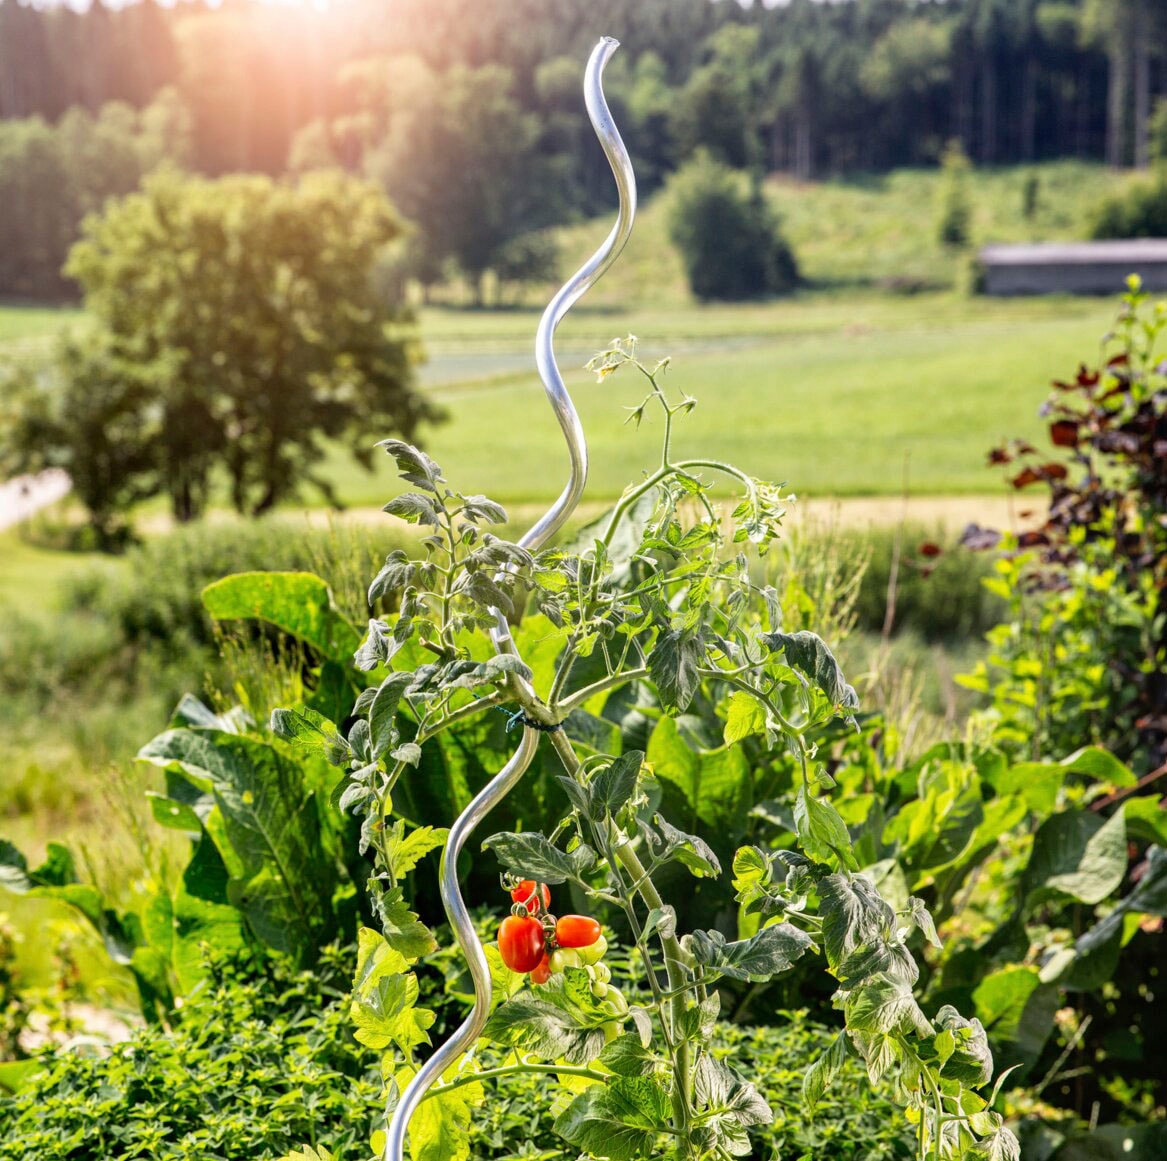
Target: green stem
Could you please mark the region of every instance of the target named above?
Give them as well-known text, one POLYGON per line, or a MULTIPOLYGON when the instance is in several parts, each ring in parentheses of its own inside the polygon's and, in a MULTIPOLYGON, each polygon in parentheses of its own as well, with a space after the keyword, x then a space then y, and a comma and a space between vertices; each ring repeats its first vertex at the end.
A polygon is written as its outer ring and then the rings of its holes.
MULTIPOLYGON (((692 1067, 688 1041, 682 1037, 676 1039, 674 1062, 674 1116, 679 1137, 686 1142, 692 1104, 692 1067)), ((686 1009, 685 998, 688 979, 686 972, 686 955, 675 936, 667 936, 657 932, 663 952, 670 991, 677 992, 670 1004, 674 1033, 683 1020, 686 1009)), ((617 841, 612 844, 612 854, 623 869, 639 884, 638 893, 650 910, 664 907, 665 903, 626 836, 617 833, 617 841)), ((548 735, 567 772, 572 775, 579 773, 580 765, 570 741, 558 730, 548 735)))
POLYGON ((422 1098, 423 1101, 440 1096, 449 1091, 471 1083, 528 1073, 566 1075, 581 1077, 599 1082, 609 1082, 612 1076, 583 1067, 540 1064, 522 1064, 495 1068, 473 1073, 467 1073, 445 1084, 429 1089, 422 1098))
POLYGON ((643 679, 650 674, 646 666, 622 672, 618 671, 580 690, 562 702, 552 705, 556 710, 564 715, 581 706, 597 694, 624 684, 643 679))

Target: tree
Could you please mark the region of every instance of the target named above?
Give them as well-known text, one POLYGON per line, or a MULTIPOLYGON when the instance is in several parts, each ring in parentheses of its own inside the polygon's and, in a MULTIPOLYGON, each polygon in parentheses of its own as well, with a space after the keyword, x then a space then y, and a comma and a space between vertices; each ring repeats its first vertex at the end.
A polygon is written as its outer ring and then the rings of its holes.
POLYGON ((939 241, 945 246, 960 247, 968 245, 970 240, 972 209, 967 188, 970 163, 958 140, 954 139, 946 147, 942 160, 942 173, 937 193, 938 201, 937 209, 938 213, 937 233, 939 241))
POLYGON ((378 178, 402 212, 418 226, 431 252, 431 261, 454 258, 480 298, 483 278, 508 242, 519 235, 554 221, 560 216, 552 158, 540 157, 536 147, 540 130, 538 117, 525 111, 512 93, 513 77, 508 69, 495 65, 474 69, 456 66, 440 76, 417 61, 386 65, 409 83, 399 83, 397 98, 387 119, 387 133, 367 159, 367 171, 378 178))
POLYGON ((34 366, 24 364, 8 375, 0 395, 0 475, 5 478, 57 467, 70 475, 74 494, 86 508, 97 546, 106 550, 121 549, 130 537, 125 513, 136 503, 155 495, 159 463, 159 418, 154 387, 140 367, 119 357, 106 334, 99 334, 83 342, 67 336, 60 343, 51 363, 56 387, 46 387, 45 376, 34 366))
POLYGON ((740 300, 782 293, 792 289, 798 278, 794 256, 780 234, 776 217, 756 186, 748 192, 742 176, 711 158, 706 152, 699 152, 668 183, 670 237, 680 250, 692 292, 698 299, 740 300))
POLYGON ((225 471, 231 504, 241 513, 262 514, 309 482, 333 499, 328 483, 314 473, 330 440, 345 441, 358 461, 371 467, 371 432, 409 434, 438 415, 413 388, 410 341, 393 333, 407 316, 373 292, 371 273, 380 251, 401 233, 401 223, 382 193, 370 184, 335 172, 308 174, 297 186, 254 175, 207 181, 160 170, 135 192, 86 222, 83 240, 73 247, 66 270, 81 284, 96 330, 84 347, 66 341, 43 376, 53 388, 23 386, 21 415, 7 425, 2 462, 14 471, 51 463, 87 473, 87 457, 98 457, 106 477, 80 493, 100 534, 109 533, 112 512, 145 495, 166 494, 179 522, 200 516, 210 499, 213 471, 225 471), (88 410, 80 417, 70 412, 79 402, 88 410))
POLYGON ((137 187, 142 176, 167 160, 183 164, 189 153, 189 125, 186 112, 172 90, 164 90, 146 109, 136 110, 122 102, 107 102, 95 116, 75 105, 52 127, 38 117, 0 121, 0 234, 0 293, 47 299, 74 297, 77 289, 64 279, 61 269, 85 214, 99 209, 109 197, 126 194, 137 187))

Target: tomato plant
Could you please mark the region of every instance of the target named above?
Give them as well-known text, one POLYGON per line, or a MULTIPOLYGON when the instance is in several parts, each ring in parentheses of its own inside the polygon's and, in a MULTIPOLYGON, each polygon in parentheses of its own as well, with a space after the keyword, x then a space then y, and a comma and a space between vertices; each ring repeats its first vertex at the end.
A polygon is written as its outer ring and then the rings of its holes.
POLYGON ((364 932, 354 1009, 362 1035, 386 1052, 385 1073, 400 1087, 409 1082, 432 1015, 417 1008, 409 967, 434 941, 405 902, 404 875, 442 836, 391 820, 395 787, 418 777, 426 743, 451 725, 504 705, 562 765, 563 820, 552 832, 499 832, 483 843, 500 861, 511 908, 498 933, 495 1006, 482 1037, 511 1062, 482 1070, 469 1061, 431 1090, 411 1130, 417 1151, 434 1131, 465 1141, 486 1084, 534 1069, 576 1078, 555 1127, 570 1149, 585 1156, 713 1161, 748 1151, 750 1134, 773 1115, 742 1062, 726 1060, 708 1049, 724 989, 767 983, 816 955, 833 978, 845 1028, 806 1076, 805 1097, 812 1108, 850 1056, 860 1057, 873 1079, 890 1078, 917 1136, 921 1157, 1016 1157, 1016 1142, 993 1107, 992 1059, 983 1027, 947 1006, 928 1016, 914 995, 916 946, 936 934, 921 900, 888 901, 875 886, 836 807, 820 738, 856 713, 857 697, 827 644, 812 632, 785 632, 778 595, 754 582, 748 557, 778 536, 786 498, 782 491, 718 461, 674 459, 672 431, 695 401, 669 397, 662 381, 667 362, 646 366, 629 340, 615 343, 590 365, 603 378, 629 368, 647 385, 634 416, 656 407, 663 421, 663 463, 572 546, 531 553, 484 530, 506 518, 497 503, 450 489, 437 463, 418 450, 392 440, 385 447, 412 488, 388 509, 428 529, 419 560, 392 553, 370 590, 371 601, 389 597, 396 613, 373 620, 356 657, 375 683, 357 699, 356 723, 343 732, 305 710, 282 711, 278 726, 289 736, 326 737, 333 757, 350 771, 341 803, 362 819, 363 842, 378 864, 369 887, 384 933, 364 932), (793 758, 793 849, 741 848, 733 859, 733 885, 741 909, 735 929, 682 930, 658 883, 686 874, 705 881, 724 875, 719 856, 705 840, 669 820, 698 814, 731 823, 738 806, 690 779, 682 742, 647 752, 597 724, 627 714, 640 688, 650 689, 668 730, 699 700, 722 720, 719 762, 736 763, 744 741, 793 758), (539 639, 539 666, 482 647, 500 609, 539 639), (599 919, 583 914, 553 915, 550 890, 591 901, 636 969, 616 987, 599 919), (726 525, 711 496, 711 473, 736 482, 742 493, 726 525))

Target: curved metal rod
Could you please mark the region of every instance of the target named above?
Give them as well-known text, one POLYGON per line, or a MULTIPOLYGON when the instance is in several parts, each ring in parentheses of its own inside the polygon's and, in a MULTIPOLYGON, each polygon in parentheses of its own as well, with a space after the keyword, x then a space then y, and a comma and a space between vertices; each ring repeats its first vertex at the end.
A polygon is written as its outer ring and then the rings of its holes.
MULTIPOLYGON (((586 70, 584 88, 589 117, 615 175, 619 198, 618 218, 604 243, 556 294, 540 319, 535 345, 536 363, 549 400, 564 433, 570 460, 569 481, 555 503, 518 542, 535 552, 568 520, 578 503, 586 482, 588 466, 586 442, 581 422, 556 364, 553 345, 554 331, 575 302, 604 274, 623 248, 631 232, 636 206, 635 181, 629 156, 611 116, 602 89, 602 70, 618 46, 618 41, 605 37, 593 48, 586 70)), ((530 764, 539 740, 539 732, 526 726, 517 751, 493 780, 483 788, 451 827, 440 864, 440 887, 443 904, 461 950, 468 963, 475 989, 475 1003, 465 1022, 429 1058, 402 1093, 389 1126, 383 1158, 387 1161, 403 1161, 406 1134, 410 1118, 429 1090, 479 1037, 489 1015, 492 987, 488 961, 460 891, 456 864, 463 845, 485 815, 512 790, 530 764)), ((505 618, 499 613, 492 635, 497 651, 517 653, 505 618)))

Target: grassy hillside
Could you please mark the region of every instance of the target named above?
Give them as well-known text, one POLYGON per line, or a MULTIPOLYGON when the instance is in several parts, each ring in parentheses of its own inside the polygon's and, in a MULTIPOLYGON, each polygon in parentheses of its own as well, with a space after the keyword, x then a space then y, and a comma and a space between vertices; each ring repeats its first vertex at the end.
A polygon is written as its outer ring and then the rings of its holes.
MULTIPOLYGON (((773 178, 766 187, 806 279, 817 287, 950 287, 959 282, 968 252, 942 247, 936 229, 939 171, 919 169, 809 183, 773 178)), ((972 211, 972 248, 992 242, 1062 240, 1085 237, 1091 215, 1101 198, 1130 179, 1096 164, 1060 160, 1029 166, 970 172, 967 188, 972 211), (1023 189, 1030 174, 1038 183, 1036 211, 1028 220, 1023 213, 1023 189)), ((639 208, 635 231, 621 261, 609 273, 589 301, 608 306, 679 304, 690 301, 680 261, 667 238, 667 214, 663 198, 653 197, 639 208)), ((557 233, 564 272, 601 242, 611 223, 603 220, 566 228, 557 233)))
MULTIPOLYGON (((625 408, 638 403, 643 390, 628 371, 599 385, 580 367, 588 355, 619 333, 638 333, 646 361, 673 354, 666 382, 699 398, 699 408, 683 423, 678 446, 731 459, 759 475, 788 481, 794 490, 820 496, 899 495, 906 463, 912 494, 989 493, 1002 490, 1001 478, 984 467, 986 449, 1003 435, 1039 433, 1037 411, 1052 378, 1093 357, 1113 315, 1113 303, 1079 299, 1002 302, 931 294, 911 297, 811 295, 767 306, 635 311, 628 314, 582 313, 562 325, 558 350, 590 437, 593 462, 589 497, 612 497, 657 455, 657 431, 649 422, 638 432, 624 426, 625 408)), ((427 436, 427 446, 460 485, 510 501, 547 500, 557 493, 564 471, 562 441, 533 369, 432 387, 432 393, 449 409, 450 421, 427 436)), ((489 325, 495 337, 491 358, 497 365, 509 349, 516 366, 529 367, 533 313, 475 314, 428 312, 423 320, 437 366, 454 351, 469 351, 479 327, 489 325)), ((387 464, 372 478, 337 455, 329 471, 347 500, 359 505, 384 503, 396 487, 387 464)))
MULTIPOLYGON (((665 201, 654 197, 641 207, 635 232, 622 258, 561 327, 557 349, 579 401, 593 444, 592 497, 608 498, 656 454, 654 432, 623 429, 624 407, 638 402, 637 387, 628 377, 597 387, 579 367, 615 335, 638 334, 647 357, 674 356, 673 383, 701 400, 681 437, 683 447, 699 446, 816 495, 896 495, 901 489, 906 460, 910 489, 918 495, 999 491, 999 481, 982 467, 985 448, 1002 435, 1036 433, 1036 412, 1049 380, 1093 355, 1114 311, 1109 300, 974 300, 946 290, 894 294, 891 287, 944 286, 956 280, 968 255, 944 250, 934 229, 937 172, 912 170, 876 177, 801 185, 776 180, 769 188, 811 286, 791 300, 704 308, 691 303, 678 257, 667 240, 665 201)), ((425 309, 419 321, 430 359, 421 381, 450 411, 451 421, 429 434, 429 445, 454 478, 512 502, 543 501, 558 491, 563 468, 560 437, 533 372, 531 348, 539 311, 551 288, 532 290, 525 310, 425 309)), ((1062 162, 970 174, 975 242, 1080 236, 1098 197, 1124 179, 1098 166, 1062 162), (1023 187, 1030 172, 1039 180, 1036 211, 1028 221, 1022 213, 1023 187)), ((83 317, 78 312, 0 308, 0 353, 33 347, 61 326, 83 317)), ((368 477, 338 449, 328 468, 347 504, 382 504, 394 485, 387 470, 368 477)), ((566 271, 600 242, 610 223, 599 220, 560 230, 562 265, 566 271)), ((369 431, 370 443, 387 433, 369 431)))

